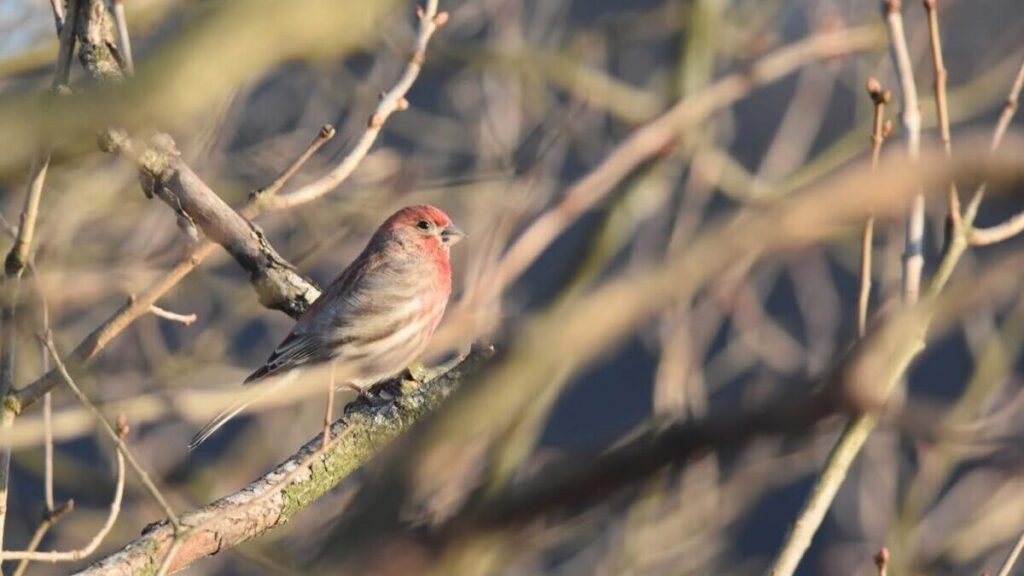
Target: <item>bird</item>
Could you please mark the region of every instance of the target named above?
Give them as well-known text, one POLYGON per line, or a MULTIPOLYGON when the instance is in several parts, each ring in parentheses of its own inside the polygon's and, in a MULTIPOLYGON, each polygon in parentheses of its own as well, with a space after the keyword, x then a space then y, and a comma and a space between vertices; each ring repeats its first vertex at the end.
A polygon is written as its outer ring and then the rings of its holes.
MULTIPOLYGON (((355 374, 343 386, 362 392, 374 384, 400 374, 423 353, 442 318, 451 294, 450 248, 466 236, 444 211, 429 204, 401 208, 382 223, 358 257, 335 278, 304 314, 263 365, 245 379, 244 384, 269 386, 272 379, 284 385, 282 377, 318 365, 345 365, 346 374, 355 374)), ((256 398, 249 397, 223 411, 196 433, 189 445, 189 450, 195 449, 256 398)))

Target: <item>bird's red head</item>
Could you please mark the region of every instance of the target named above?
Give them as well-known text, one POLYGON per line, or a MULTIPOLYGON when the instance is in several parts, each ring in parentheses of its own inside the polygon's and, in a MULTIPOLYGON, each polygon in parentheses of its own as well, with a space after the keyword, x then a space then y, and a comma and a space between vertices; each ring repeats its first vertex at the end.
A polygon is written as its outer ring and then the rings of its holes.
POLYGON ((396 212, 382 224, 380 231, 389 236, 400 239, 403 244, 416 247, 426 253, 443 256, 446 261, 450 247, 463 239, 466 235, 451 220, 447 214, 438 208, 428 205, 418 205, 403 208, 396 212))

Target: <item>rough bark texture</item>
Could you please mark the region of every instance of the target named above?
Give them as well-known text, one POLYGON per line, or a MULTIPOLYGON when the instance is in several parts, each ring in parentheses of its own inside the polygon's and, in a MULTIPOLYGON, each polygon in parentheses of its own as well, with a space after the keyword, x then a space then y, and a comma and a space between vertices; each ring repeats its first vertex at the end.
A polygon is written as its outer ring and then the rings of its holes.
POLYGON ((300 317, 320 294, 320 290, 296 271, 270 244, 260 229, 229 206, 181 159, 171 138, 161 135, 139 156, 140 178, 147 195, 158 197, 174 210, 187 233, 196 234, 196 227, 212 240, 224 247, 247 272, 262 304, 269 308, 280 310, 294 318, 300 317))
MULTIPOLYGON (((345 416, 332 425, 332 438, 344 432, 345 436, 286 485, 282 486, 282 480, 316 454, 322 444, 322 435, 317 435, 292 456, 263 476, 237 492, 179 517, 187 532, 171 566, 171 572, 181 570, 196 560, 235 546, 284 524, 365 463, 386 444, 404 432, 447 397, 465 377, 477 369, 492 353, 490 349, 477 349, 453 368, 435 375, 422 384, 403 382, 405 393, 394 401, 381 406, 372 406, 365 402, 350 403, 345 416)), ((148 528, 140 537, 117 552, 93 564, 77 574, 92 576, 155 574, 174 540, 173 528, 165 521, 148 528)))

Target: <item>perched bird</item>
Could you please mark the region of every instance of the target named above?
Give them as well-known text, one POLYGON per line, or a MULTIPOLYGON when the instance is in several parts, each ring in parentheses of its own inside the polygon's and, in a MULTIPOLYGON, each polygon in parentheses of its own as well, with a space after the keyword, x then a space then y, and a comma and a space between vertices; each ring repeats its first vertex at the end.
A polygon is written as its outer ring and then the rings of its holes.
MULTIPOLYGON (((443 315, 451 292, 450 247, 466 236, 444 212, 431 205, 405 207, 387 219, 376 231, 363 251, 327 288, 297 322, 295 326, 262 366, 245 380, 246 385, 290 373, 294 370, 331 362, 345 365, 348 374, 357 374, 344 385, 360 390, 400 373, 424 351, 443 315)), ((188 446, 192 450, 245 408, 250 399, 222 412, 196 434, 188 446)))

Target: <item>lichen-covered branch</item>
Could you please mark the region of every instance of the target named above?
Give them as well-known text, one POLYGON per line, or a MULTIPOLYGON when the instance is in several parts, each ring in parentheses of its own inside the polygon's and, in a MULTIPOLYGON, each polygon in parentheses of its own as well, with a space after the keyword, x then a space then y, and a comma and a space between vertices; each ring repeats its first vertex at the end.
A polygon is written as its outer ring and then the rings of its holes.
MULTIPOLYGON (((180 570, 197 560, 235 546, 283 525, 368 461, 384 445, 407 430, 423 416, 432 410, 492 354, 492 349, 476 349, 454 367, 429 376, 423 384, 407 381, 402 383, 404 393, 393 402, 377 406, 361 401, 348 405, 345 416, 333 423, 330 434, 335 440, 325 453, 321 453, 322 437, 319 433, 293 455, 266 474, 237 492, 179 517, 185 535, 170 567, 171 572, 180 570)), ((174 529, 169 523, 164 522, 150 528, 142 536, 115 553, 96 562, 78 574, 92 576, 154 574, 174 543, 174 529)))

